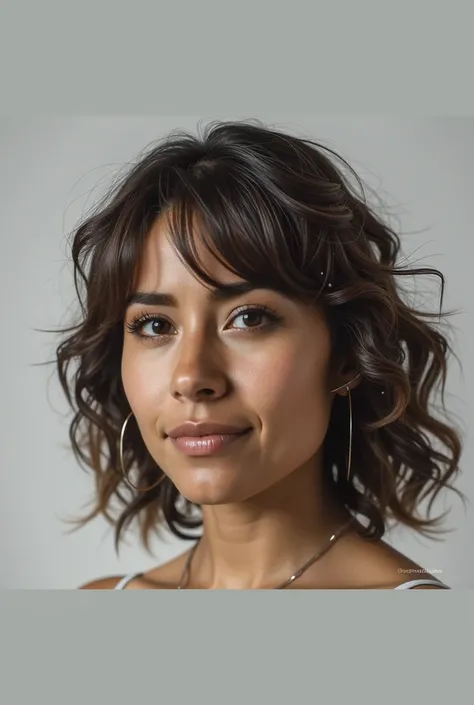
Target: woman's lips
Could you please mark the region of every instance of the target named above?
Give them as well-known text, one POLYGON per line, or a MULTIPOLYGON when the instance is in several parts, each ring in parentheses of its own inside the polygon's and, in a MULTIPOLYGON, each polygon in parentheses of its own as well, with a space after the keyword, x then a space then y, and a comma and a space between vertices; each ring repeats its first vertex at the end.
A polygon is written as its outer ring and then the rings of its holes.
POLYGON ((251 429, 247 429, 246 431, 234 434, 216 434, 201 436, 169 438, 173 445, 186 455, 195 456, 212 455, 217 453, 222 449, 239 440, 249 435, 251 429))

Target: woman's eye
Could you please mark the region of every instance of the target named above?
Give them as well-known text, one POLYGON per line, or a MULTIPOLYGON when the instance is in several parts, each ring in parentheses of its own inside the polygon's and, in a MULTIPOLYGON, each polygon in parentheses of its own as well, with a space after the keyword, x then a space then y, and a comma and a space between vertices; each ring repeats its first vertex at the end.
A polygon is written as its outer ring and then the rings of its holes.
MULTIPOLYGON (((280 320, 278 316, 265 307, 252 307, 239 311, 231 320, 231 324, 230 328, 243 331, 256 332, 268 327, 280 320), (262 325, 260 322, 267 317, 269 322, 262 325), (243 321, 243 326, 234 324, 240 319, 243 321)), ((170 322, 163 318, 155 315, 146 314, 146 315, 139 317, 126 326, 129 332, 142 338, 151 339, 158 339, 170 335, 166 329, 167 325, 172 327, 170 322), (143 332, 148 328, 148 332, 143 332), (163 324, 165 328, 163 331, 163 324)))
POLYGON ((147 333, 147 337, 153 337, 162 335, 166 335, 166 325, 170 326, 171 324, 165 319, 159 318, 158 317, 145 321, 139 326, 140 330, 144 330, 149 325, 149 333, 147 333), (163 331, 163 324, 165 327, 165 331, 163 331))
POLYGON ((237 320, 240 319, 244 320, 246 325, 245 324, 244 328, 250 327, 251 328, 256 327, 256 321, 258 321, 265 317, 269 318, 269 314, 264 311, 260 309, 247 309, 247 310, 239 314, 232 319, 233 326, 237 320))

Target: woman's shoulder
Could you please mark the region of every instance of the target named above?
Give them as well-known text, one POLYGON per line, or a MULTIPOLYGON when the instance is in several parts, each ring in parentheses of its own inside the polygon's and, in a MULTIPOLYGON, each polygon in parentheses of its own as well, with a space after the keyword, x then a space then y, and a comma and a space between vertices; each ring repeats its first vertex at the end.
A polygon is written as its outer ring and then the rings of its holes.
POLYGON ((420 565, 381 539, 375 540, 363 539, 354 534, 347 537, 345 544, 344 566, 346 574, 350 576, 351 583, 350 587, 373 588, 392 590, 406 584, 407 588, 414 590, 419 589, 444 589, 448 586, 431 574, 420 565))
MULTIPOLYGON (((333 562, 330 552, 328 555, 329 561, 327 565, 330 583, 337 583, 340 587, 348 589, 394 589, 409 581, 411 590, 422 589, 442 589, 446 586, 442 583, 436 584, 436 579, 415 562, 382 540, 373 542, 352 534, 341 539, 339 557, 333 562), (411 584, 411 582, 421 578, 429 578, 434 581, 430 584, 411 584)), ((146 572, 100 578, 84 584, 78 589, 128 589, 176 589, 180 581, 187 556, 187 551, 168 562, 146 572)), ((314 587, 310 578, 308 585, 314 587)), ((318 587, 328 587, 325 583, 318 587)))
POLYGON ((175 589, 179 583, 180 578, 182 573, 187 553, 184 553, 165 563, 146 572, 137 572, 124 575, 118 575, 95 579, 80 586, 79 589, 128 589, 175 589))
POLYGON ((77 589, 91 589, 95 590, 100 589, 114 589, 126 576, 122 576, 118 575, 116 576, 112 576, 96 579, 82 585, 77 589))
POLYGON ((161 584, 156 581, 151 582, 143 573, 134 574, 111 576, 93 580, 82 585, 78 589, 85 590, 99 590, 103 589, 107 590, 126 589, 168 589, 170 585, 161 584))

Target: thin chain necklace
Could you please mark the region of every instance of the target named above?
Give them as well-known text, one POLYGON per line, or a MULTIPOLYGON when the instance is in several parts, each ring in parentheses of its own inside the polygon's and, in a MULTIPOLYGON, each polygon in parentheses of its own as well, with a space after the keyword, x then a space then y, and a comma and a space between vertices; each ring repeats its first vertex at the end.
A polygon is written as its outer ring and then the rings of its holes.
MULTIPOLYGON (((327 544, 311 558, 296 572, 288 579, 274 588, 275 589, 282 589, 293 582, 299 577, 318 559, 324 555, 353 521, 355 517, 351 517, 348 522, 343 525, 331 536, 327 544)), ((188 577, 193 557, 197 547, 199 545, 201 538, 199 538, 189 554, 180 580, 177 589, 183 589, 185 582, 188 577)))

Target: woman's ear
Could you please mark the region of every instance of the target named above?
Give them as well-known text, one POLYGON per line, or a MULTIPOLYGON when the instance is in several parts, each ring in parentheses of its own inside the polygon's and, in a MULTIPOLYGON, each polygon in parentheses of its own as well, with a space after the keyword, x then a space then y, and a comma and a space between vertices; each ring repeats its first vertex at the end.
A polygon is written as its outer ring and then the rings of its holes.
POLYGON ((347 396, 347 385, 351 391, 359 385, 361 380, 361 375, 356 368, 345 363, 339 367, 338 371, 332 375, 332 379, 333 383, 331 387, 331 391, 337 390, 337 393, 342 396, 347 396))

